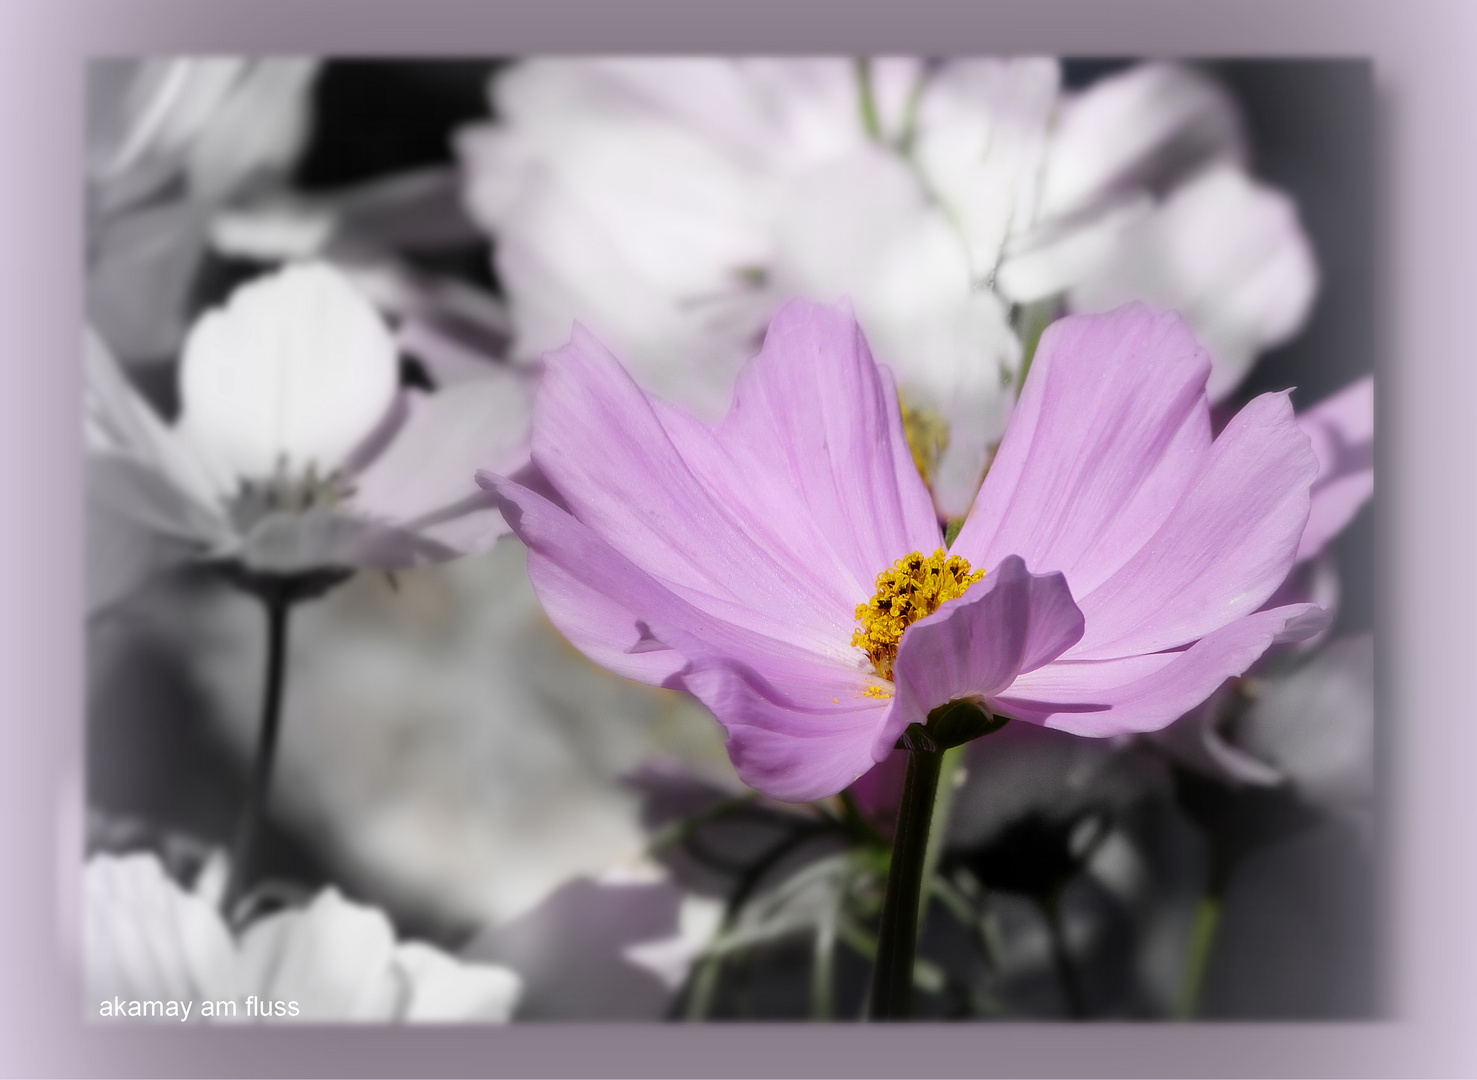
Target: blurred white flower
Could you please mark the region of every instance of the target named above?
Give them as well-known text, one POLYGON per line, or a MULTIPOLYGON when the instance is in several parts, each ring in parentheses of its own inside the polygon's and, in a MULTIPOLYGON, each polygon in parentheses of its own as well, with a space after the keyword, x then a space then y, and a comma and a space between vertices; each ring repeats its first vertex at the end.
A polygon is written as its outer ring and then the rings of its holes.
POLYGON ((306 1022, 503 1022, 509 1019, 522 987, 517 975, 505 967, 463 961, 421 942, 398 942, 388 918, 380 910, 348 901, 334 888, 323 889, 308 905, 259 918, 234 935, 211 901, 206 883, 193 893, 175 884, 152 853, 123 856, 98 855, 88 861, 85 883, 85 965, 89 1012, 102 1000, 191 1002, 191 1019, 200 1019, 202 1003, 232 1001, 235 1008, 223 1020, 267 1019, 306 1022), (248 1015, 247 1000, 254 995, 258 1002, 281 1003, 285 1015, 248 1015))
POLYGON ((138 61, 97 61, 88 65, 87 167, 89 212, 87 306, 90 319, 114 351, 128 361, 169 360, 185 333, 189 292, 207 250, 212 220, 223 210, 280 185, 304 149, 311 131, 311 90, 320 62, 302 58, 179 57, 138 61))
POLYGON ((515 468, 524 450, 527 404, 521 374, 490 366, 486 375, 430 394, 400 389, 396 345, 377 313, 341 275, 325 265, 303 263, 239 288, 223 308, 205 314, 190 331, 179 373, 181 416, 169 426, 134 391, 95 335, 87 339, 87 427, 94 581, 89 585, 94 608, 115 599, 157 563, 180 557, 235 562, 251 573, 282 574, 364 566, 395 569, 485 549, 507 528, 472 480, 474 470, 496 460, 515 468), (138 542, 139 532, 163 539, 163 549, 138 542))
POLYGON ((173 181, 181 179, 192 197, 209 202, 225 200, 266 179, 282 175, 291 167, 310 134, 308 92, 319 68, 318 60, 303 58, 180 57, 137 61, 98 61, 89 67, 89 176, 103 201, 111 207, 146 198, 173 181))
POLYGON ((1286 196, 1254 181, 1234 167, 1221 163, 1175 189, 1149 214, 1139 217, 1117 248, 1094 271, 1073 285, 1068 300, 1074 311, 1103 312, 1137 298, 1183 312, 1215 360, 1207 390, 1213 401, 1223 399, 1237 387, 1260 353, 1289 339, 1303 324, 1317 291, 1317 268, 1312 248, 1301 229, 1295 207, 1286 196))
POLYGON ((1134 245, 1170 250, 1190 266, 1170 265, 1172 295, 1147 297, 1181 305, 1210 347, 1228 352, 1217 384, 1235 382, 1253 351, 1286 337, 1300 320, 1315 281, 1295 219, 1265 223, 1267 195, 1219 201, 1218 233, 1190 231, 1180 202, 1203 214, 1205 183, 1177 202, 1178 188, 1209 168, 1232 173, 1243 186, 1240 127, 1231 101, 1210 80, 1182 66, 1143 65, 1068 94, 1054 60, 829 60, 688 59, 535 60, 513 67, 493 87, 499 120, 462 133, 469 211, 496 239, 497 272, 508 294, 515 358, 530 359, 565 342, 576 319, 627 359, 643 384, 710 417, 723 411, 737 366, 753 352, 775 305, 787 296, 850 297, 876 356, 893 368, 941 514, 963 516, 1009 413, 1030 304, 1054 310, 1066 295, 1082 302, 1134 245), (1248 264, 1226 241, 1250 235, 1259 261, 1248 264), (1267 264, 1276 268, 1276 305, 1267 298, 1267 264))

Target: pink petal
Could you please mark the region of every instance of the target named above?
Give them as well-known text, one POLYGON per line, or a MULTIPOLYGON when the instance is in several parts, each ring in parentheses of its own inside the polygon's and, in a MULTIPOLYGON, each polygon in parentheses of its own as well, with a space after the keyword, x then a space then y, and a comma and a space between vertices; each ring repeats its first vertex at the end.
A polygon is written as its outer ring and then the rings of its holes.
POLYGON ((1286 393, 1259 396, 1234 417, 1216 441, 1199 476, 1158 530, 1111 579, 1079 600, 1088 627, 1072 656, 1102 658, 1152 652, 1185 644, 1258 608, 1286 578, 1307 517, 1308 490, 1317 464, 1295 422, 1286 393))
POLYGON ((718 428, 721 439, 743 441, 761 461, 789 478, 797 505, 808 511, 851 576, 867 584, 867 596, 877 573, 913 550, 931 554, 941 542, 929 494, 915 468, 903 429, 893 381, 877 367, 849 308, 792 301, 774 314, 761 355, 744 369, 735 388, 733 409, 718 428))
POLYGON ((529 577, 548 616, 567 638, 596 663, 627 677, 691 692, 709 708, 729 732, 729 750, 743 779, 776 798, 801 800, 834 794, 871 766, 870 746, 888 705, 886 699, 866 695, 867 687, 884 685, 857 667, 837 665, 832 658, 806 652, 787 641, 766 637, 690 604, 615 550, 589 528, 529 489, 503 478, 484 476, 514 530, 529 547, 529 577))
MULTIPOLYGON (((709 600, 708 610, 697 606, 626 557, 593 530, 530 489, 505 478, 480 473, 478 480, 494 492, 511 528, 529 548, 529 577, 548 616, 567 638, 595 662, 626 677, 669 686, 688 660, 716 655, 728 656, 781 680, 811 677, 813 669, 838 670, 832 657, 805 650, 791 640, 763 635, 726 616, 744 617, 745 611, 709 600)), ((850 672, 854 686, 866 686, 867 680, 858 667, 850 672)))
POLYGON ((630 561, 698 609, 850 664, 854 606, 871 594, 876 573, 911 550, 934 550, 940 538, 926 491, 910 461, 893 392, 874 366, 848 311, 796 303, 777 314, 763 353, 744 372, 729 417, 716 429, 706 429, 683 412, 651 400, 592 338, 577 330, 574 343, 550 356, 535 411, 533 460, 577 517, 630 561))
POLYGON ((1019 557, 1011 556, 970 589, 966 595, 906 629, 901 640, 895 667, 896 701, 872 748, 878 762, 886 758, 909 723, 925 723, 931 710, 950 701, 966 698, 988 699, 1009 687, 1022 672, 1030 672, 1057 658, 1082 636, 1084 621, 1062 574, 1032 575, 1019 557))
POLYGON ((727 749, 741 780, 775 799, 800 802, 826 797, 844 789, 875 764, 874 741, 890 707, 886 699, 864 696, 867 679, 861 673, 816 667, 810 679, 785 678, 778 686, 747 665, 716 655, 702 660, 682 674, 682 685, 713 711, 728 732, 727 749))
POLYGON ((1374 492, 1373 438, 1374 418, 1374 377, 1367 376, 1298 416, 1298 424, 1310 438, 1320 468, 1313 486, 1311 512, 1296 554, 1299 562, 1317 555, 1352 519, 1374 492))
POLYGON ((1106 580, 1142 546, 1166 518, 1202 468, 1212 442, 1204 386, 1210 362, 1180 318, 1136 304, 1102 316, 1078 316, 1057 321, 1043 334, 1025 387, 998 452, 954 548, 977 566, 993 567, 1010 554, 1020 555, 1033 572, 1062 571, 1079 598, 1106 580))
POLYGON ((1161 729, 1205 700, 1228 678, 1243 673, 1288 628, 1318 609, 1310 605, 1294 605, 1248 615, 1207 635, 1186 650, 1123 657, 1109 660, 1060 660, 1021 677, 996 700, 1000 711, 1012 717, 1085 736, 1100 737, 1161 729))

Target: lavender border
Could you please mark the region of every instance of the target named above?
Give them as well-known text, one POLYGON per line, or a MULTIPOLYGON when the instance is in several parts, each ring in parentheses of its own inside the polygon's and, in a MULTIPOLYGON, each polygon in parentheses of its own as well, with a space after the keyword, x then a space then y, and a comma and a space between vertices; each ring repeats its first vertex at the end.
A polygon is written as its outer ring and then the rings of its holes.
POLYGON ((1467 823, 1477 818, 1477 788, 1468 778, 1477 743, 1466 680, 1477 656, 1477 632, 1465 608, 1477 595, 1472 545, 1477 466, 1468 414, 1477 396, 1477 360, 1466 341, 1443 332, 1477 297, 1471 102, 1477 101, 1477 8, 1438 0, 1267 0, 1194 6, 1171 0, 1012 0, 1008 2, 767 0, 723 4, 684 0, 254 0, 251 4, 184 0, 57 0, 11 6, 0 16, 0 117, 7 154, 0 189, 7 224, 2 288, 7 394, 0 398, 0 469, 8 511, 0 537, 0 674, 7 736, 0 751, 0 1068, 15 1074, 694 1075, 1477 1075, 1471 1004, 1477 1001, 1477 884, 1467 823), (78 424, 79 139, 82 59, 90 55, 208 51, 390 55, 593 51, 751 51, 1052 52, 1085 55, 1371 56, 1375 62, 1382 132, 1382 358, 1378 617, 1398 802, 1389 832, 1392 1021, 1333 1025, 986 1025, 907 1028, 523 1026, 502 1030, 121 1031, 84 1026, 67 956, 75 949, 82 702, 80 454, 78 424))

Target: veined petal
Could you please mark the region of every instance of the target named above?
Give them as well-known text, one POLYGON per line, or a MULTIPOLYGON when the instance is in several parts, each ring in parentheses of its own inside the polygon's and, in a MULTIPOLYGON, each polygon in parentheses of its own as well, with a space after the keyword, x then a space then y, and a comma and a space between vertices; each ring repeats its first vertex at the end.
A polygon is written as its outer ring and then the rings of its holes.
POLYGON ((539 495, 507 479, 485 475, 478 479, 495 491, 512 528, 529 547, 529 577, 549 618, 576 647, 605 668, 638 680, 690 691, 704 703, 729 733, 729 752, 745 781, 777 798, 803 800, 836 793, 871 766, 871 741, 887 707, 880 680, 854 668, 802 651, 786 641, 765 637, 694 607, 628 560, 582 524, 539 495))
POLYGON ((908 724, 925 722, 931 709, 964 698, 990 699, 1008 687, 1021 675, 1057 658, 1083 635, 1083 618, 1061 573, 1032 575, 1019 557, 1008 557, 963 596, 909 627, 902 636, 895 665, 896 695, 894 706, 872 749, 877 762, 885 759, 908 724))
POLYGON ((1312 487, 1310 515, 1296 554, 1299 562, 1316 556, 1352 519, 1374 493, 1373 431, 1374 423, 1374 377, 1367 376, 1297 416, 1298 425, 1310 438, 1320 469, 1312 487))
POLYGON ((883 698, 865 695, 869 680, 860 672, 814 667, 806 679, 791 673, 781 688, 750 666, 719 654, 701 658, 681 673, 681 684, 714 712, 729 734, 727 749, 741 780, 776 799, 800 802, 821 798, 843 790, 875 764, 874 742, 892 703, 883 698))
POLYGON ((1182 645, 1259 607, 1286 578, 1308 515, 1309 487, 1317 470, 1316 460, 1295 421, 1287 394, 1266 394, 1254 400, 1233 418, 1215 442, 1202 471, 1155 533, 1110 579, 1080 598, 1088 627, 1072 656, 1104 658, 1156 651, 1182 645))
POLYGON ((937 548, 938 531, 926 491, 910 460, 892 388, 872 363, 849 312, 796 303, 777 314, 762 354, 744 371, 729 416, 715 429, 706 429, 679 410, 656 403, 638 388, 613 357, 582 332, 569 347, 550 356, 535 410, 533 458, 576 517, 630 561, 690 603, 766 636, 790 640, 806 650, 849 665, 853 606, 867 596, 876 573, 909 551, 937 548))
POLYGON ((779 310, 771 323, 762 353, 744 370, 735 389, 733 407, 718 429, 720 439, 740 441, 793 485, 796 509, 804 509, 832 544, 850 579, 870 587, 877 573, 910 551, 932 552, 941 539, 929 496, 911 458, 892 380, 877 366, 849 310, 794 301, 779 310))
POLYGON ((314 467, 321 477, 334 472, 393 406, 399 370, 393 339, 371 305, 338 274, 324 265, 302 264, 239 288, 225 307, 206 314, 189 333, 181 366, 182 428, 193 442, 234 477, 265 480, 282 468, 298 473, 314 467))
POLYGON ((964 517, 982 478, 990 445, 998 441, 1010 408, 1009 390, 1020 356, 1020 344, 1009 327, 1004 306, 993 292, 973 286, 967 251, 949 217, 930 199, 916 176, 896 154, 873 145, 808 172, 787 185, 779 213, 774 275, 777 290, 820 299, 850 298, 876 360, 891 369, 908 404, 940 415, 949 423, 949 440, 931 482, 937 504, 945 516, 964 517))
MULTIPOLYGON (((792 639, 766 636, 743 625, 747 610, 709 599, 706 608, 692 603, 614 548, 604 538, 542 496, 510 479, 479 473, 479 482, 495 493, 511 528, 529 548, 529 577, 548 616, 573 644, 598 664, 627 677, 668 686, 689 660, 714 655, 734 657, 767 675, 781 678, 796 674, 808 677, 812 668, 847 670, 828 655, 807 650, 792 639)), ((864 687, 869 682, 860 669, 860 655, 854 650, 856 666, 849 671, 855 685, 864 687)))
POLYGON ((1127 656, 1108 660, 1059 660, 1022 676, 996 699, 999 710, 1013 717, 1086 736, 1101 737, 1161 729, 1205 700, 1228 678, 1243 673, 1287 629, 1319 609, 1303 604, 1256 612, 1217 629, 1185 650, 1127 656))
POLYGON ((1020 555, 1033 572, 1063 571, 1076 597, 1084 596, 1119 569, 1154 533, 1199 474, 1211 445, 1209 417, 1203 389, 1210 362, 1179 318, 1135 304, 1107 315, 1063 319, 1049 327, 1041 337, 1027 382, 989 472, 953 548, 977 567, 993 567, 1010 554, 1020 555))

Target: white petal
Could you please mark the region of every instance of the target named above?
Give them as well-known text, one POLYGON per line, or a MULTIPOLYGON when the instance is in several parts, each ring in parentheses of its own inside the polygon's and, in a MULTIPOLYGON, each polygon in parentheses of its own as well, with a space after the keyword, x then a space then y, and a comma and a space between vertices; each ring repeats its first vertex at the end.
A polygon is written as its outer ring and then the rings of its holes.
POLYGON ((1008 247, 995 282, 1001 293, 1017 303, 1028 303, 1054 296, 1100 271, 1123 246, 1140 222, 1152 212, 1148 195, 1135 193, 1091 213, 1064 220, 1047 221, 1024 235, 1018 235, 1008 247))
POLYGON ((409 986, 409 997, 400 1018, 407 1021, 440 1023, 466 1021, 503 1023, 508 1021, 519 999, 522 983, 518 975, 509 968, 477 962, 462 962, 438 949, 420 942, 408 942, 397 946, 394 965, 409 986))
POLYGON ((968 245, 974 277, 981 281, 992 276, 1009 238, 1030 229, 1036 221, 1049 125, 1059 96, 1059 70, 1055 60, 1025 58, 1013 60, 975 60, 949 63, 931 80, 920 106, 915 155, 932 190, 948 206, 968 245))
POLYGON ((1042 210, 1044 218, 1074 213, 1113 196, 1120 188, 1174 180, 1174 173, 1213 160, 1239 160, 1242 153, 1239 120, 1229 96, 1208 78, 1185 66, 1169 64, 1143 64, 1099 81, 1066 103, 1058 122, 1047 160, 1042 210))
POLYGON ((190 1000, 234 997, 234 947, 225 923, 211 905, 181 888, 168 877, 155 856, 136 853, 125 857, 98 855, 88 861, 85 880, 85 954, 88 993, 93 999, 113 998, 159 1000, 190 1000))
POLYGON ((195 444, 235 478, 268 479, 281 468, 297 475, 311 467, 321 476, 333 472, 372 431, 392 405, 398 381, 398 361, 392 337, 370 304, 340 274, 318 263, 294 266, 238 289, 225 307, 208 313, 194 326, 186 343, 181 370, 182 426, 195 444))
POLYGON ((1156 212, 1138 223, 1123 239, 1116 252, 1072 291, 1068 302, 1077 311, 1105 311, 1139 298, 1183 313, 1215 360, 1207 391, 1214 401, 1235 390, 1259 353, 1285 341, 1301 327, 1317 292, 1318 272, 1311 245, 1301 228, 1295 206, 1285 195, 1254 181, 1232 165, 1214 167, 1174 190, 1156 212))
POLYGON ((310 133, 311 105, 308 93, 320 62, 314 59, 297 58, 252 61, 191 143, 188 160, 188 176, 191 192, 198 198, 212 201, 228 198, 262 177, 283 174, 298 157, 310 133))
POLYGON ((384 912, 347 901, 335 888, 322 891, 306 908, 282 912, 254 922, 241 937, 241 989, 269 1000, 295 1001, 300 1005, 299 1021, 385 1021, 393 1018, 402 1001, 403 987, 393 968, 394 932, 384 912))

